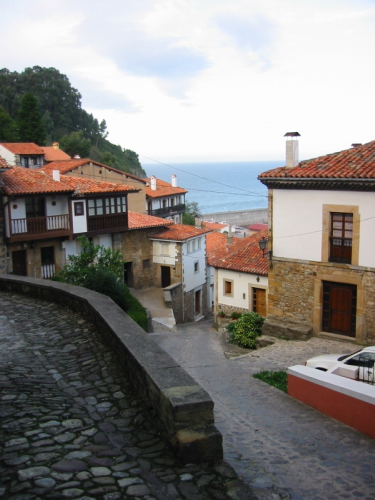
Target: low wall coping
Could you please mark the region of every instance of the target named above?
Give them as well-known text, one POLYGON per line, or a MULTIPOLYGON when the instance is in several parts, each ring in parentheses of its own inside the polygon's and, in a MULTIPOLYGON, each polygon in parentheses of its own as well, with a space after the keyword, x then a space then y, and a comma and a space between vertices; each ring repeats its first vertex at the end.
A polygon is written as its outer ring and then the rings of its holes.
POLYGON ((213 401, 207 392, 167 353, 117 305, 109 297, 82 287, 47 280, 11 275, 0 275, 0 289, 32 296, 51 302, 56 302, 75 311, 92 321, 118 355, 121 364, 138 391, 146 406, 156 414, 159 427, 177 455, 183 463, 200 462, 213 462, 223 460, 222 436, 214 425, 213 401))
POLYGON ((287 371, 288 375, 294 376, 329 389, 343 394, 370 404, 375 405, 375 386, 371 385, 344 377, 301 365, 294 365, 296 366, 289 367, 287 371))

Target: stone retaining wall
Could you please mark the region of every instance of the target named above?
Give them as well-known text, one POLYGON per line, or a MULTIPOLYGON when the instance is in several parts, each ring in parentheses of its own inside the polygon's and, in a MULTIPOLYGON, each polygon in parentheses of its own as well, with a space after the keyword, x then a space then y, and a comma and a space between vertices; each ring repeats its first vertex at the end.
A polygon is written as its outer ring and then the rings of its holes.
POLYGON ((121 363, 148 408, 156 417, 155 421, 183 463, 199 462, 212 462, 221 460, 223 455, 221 435, 214 425, 213 402, 208 393, 165 352, 122 310, 108 297, 84 288, 46 280, 0 274, 0 290, 19 293, 58 303, 90 319, 118 354, 121 363))

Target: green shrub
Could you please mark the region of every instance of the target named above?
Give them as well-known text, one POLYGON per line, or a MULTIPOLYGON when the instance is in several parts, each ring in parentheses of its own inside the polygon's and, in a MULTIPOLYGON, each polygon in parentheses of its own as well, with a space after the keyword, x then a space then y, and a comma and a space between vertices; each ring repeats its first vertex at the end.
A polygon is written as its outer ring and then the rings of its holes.
POLYGON ((237 312, 232 312, 231 314, 231 318, 235 320, 238 320, 242 315, 241 313, 237 312))
POLYGON ((284 371, 279 371, 275 372, 271 371, 263 371, 253 375, 253 377, 261 380, 287 393, 287 373, 284 371))
POLYGON ((120 282, 112 272, 105 269, 91 267, 88 270, 87 274, 83 282, 83 286, 89 289, 108 296, 118 305, 124 310, 126 311, 126 296, 128 292, 127 286, 120 282))
POLYGON ((241 347, 250 348, 254 349, 256 346, 256 338, 262 334, 262 328, 265 318, 254 312, 253 312, 243 314, 236 322, 231 323, 230 330, 227 326, 227 330, 231 333, 230 338, 230 342, 236 343, 241 347))
POLYGON ((147 312, 146 310, 138 300, 137 298, 133 296, 128 292, 125 297, 125 305, 127 314, 142 328, 147 332, 148 325, 147 312))

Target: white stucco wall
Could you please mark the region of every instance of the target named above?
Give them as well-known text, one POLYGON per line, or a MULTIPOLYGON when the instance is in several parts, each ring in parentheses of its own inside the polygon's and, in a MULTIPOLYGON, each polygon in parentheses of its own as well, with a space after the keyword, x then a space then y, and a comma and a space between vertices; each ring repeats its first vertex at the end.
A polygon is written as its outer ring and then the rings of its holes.
POLYGON ((370 192, 295 190, 274 190, 273 191, 273 256, 316 261, 321 261, 322 244, 323 204, 338 205, 358 206, 360 217, 360 235, 359 266, 375 267, 375 256, 372 249, 373 236, 375 232, 375 194, 370 192))
POLYGON ((15 164, 15 155, 1 145, 0 146, 0 156, 4 158, 11 166, 14 166, 15 164))
POLYGON ((206 250, 206 240, 204 236, 191 239, 184 243, 182 247, 182 260, 184 288, 185 292, 191 291, 197 287, 202 286, 206 281, 206 268, 205 264, 206 250), (195 263, 198 262, 198 272, 195 272, 195 263), (194 239, 196 244, 195 249, 193 249, 194 239), (198 245, 198 241, 200 241, 200 245, 198 245))
POLYGON ((153 241, 153 262, 158 264, 174 266, 176 262, 177 251, 177 247, 175 242, 167 241, 153 241))
POLYGON ((220 304, 252 310, 251 303, 251 298, 249 290, 249 286, 256 288, 268 288, 268 278, 266 277, 260 276, 259 283, 256 279, 259 275, 238 272, 222 269, 217 269, 218 289, 217 293, 218 299, 218 303, 220 304), (233 280, 233 296, 228 296, 224 294, 224 280, 233 280))

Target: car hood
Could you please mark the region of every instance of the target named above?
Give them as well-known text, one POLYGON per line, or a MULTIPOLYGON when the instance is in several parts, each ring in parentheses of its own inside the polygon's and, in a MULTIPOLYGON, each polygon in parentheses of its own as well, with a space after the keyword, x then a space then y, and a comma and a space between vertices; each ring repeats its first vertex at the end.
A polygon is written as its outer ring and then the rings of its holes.
POLYGON ((327 354, 314 357, 307 360, 307 366, 311 365, 312 363, 315 367, 318 363, 322 363, 326 366, 328 364, 333 364, 337 362, 339 358, 344 355, 341 353, 339 354, 327 354))

